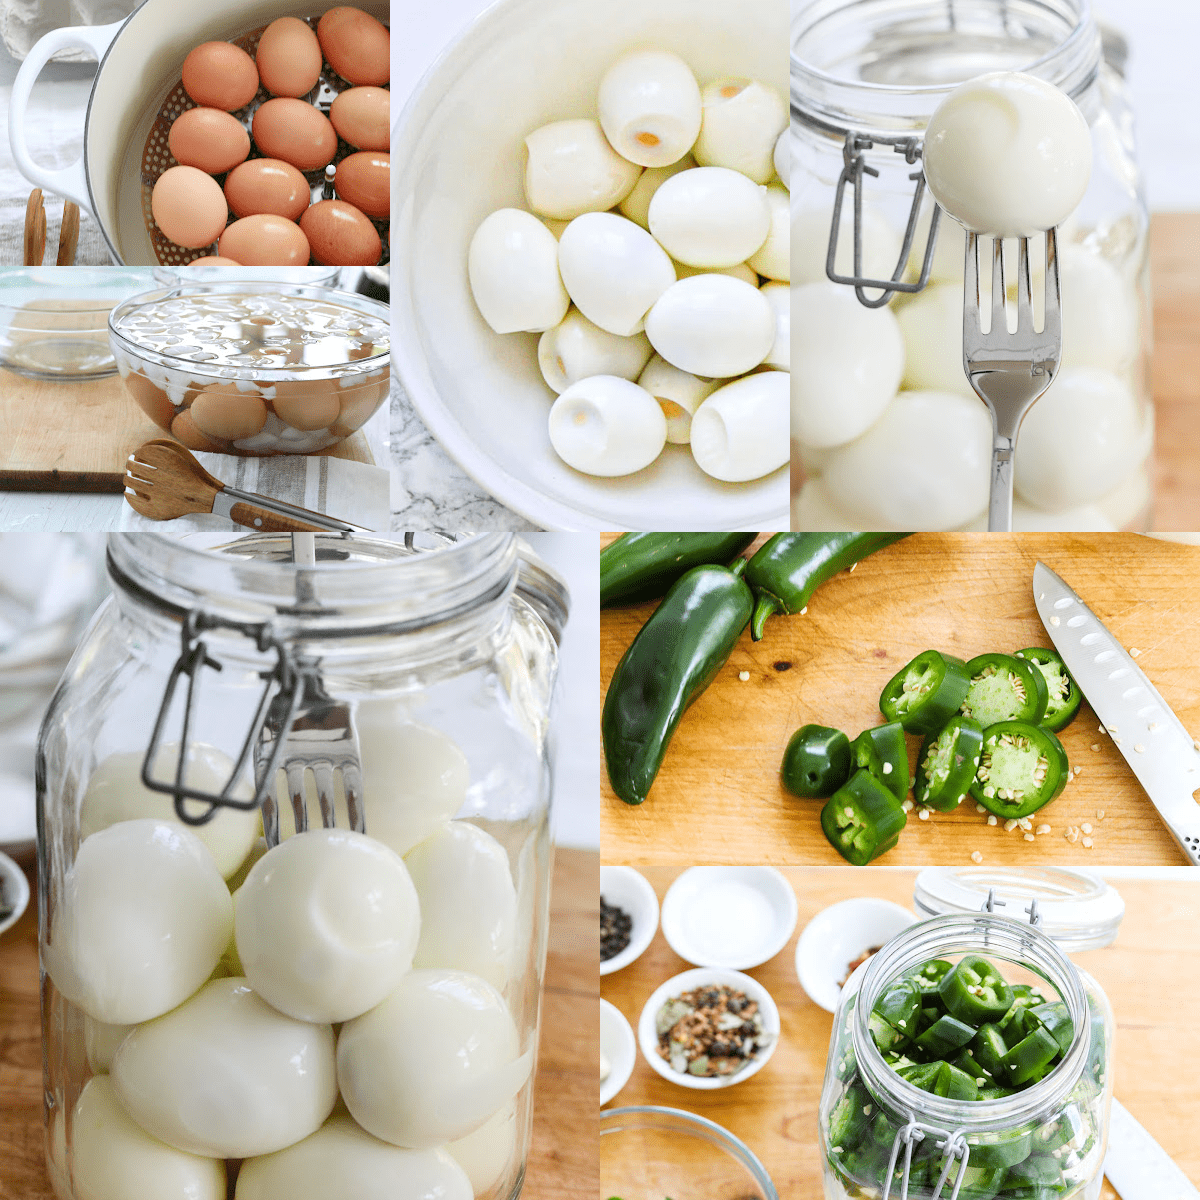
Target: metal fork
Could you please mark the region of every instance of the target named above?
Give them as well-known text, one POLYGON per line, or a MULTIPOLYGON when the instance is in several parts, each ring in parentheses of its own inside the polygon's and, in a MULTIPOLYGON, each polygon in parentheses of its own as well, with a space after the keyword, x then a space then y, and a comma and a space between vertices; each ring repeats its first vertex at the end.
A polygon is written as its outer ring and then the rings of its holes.
POLYGON ((1008 332, 1002 242, 999 238, 993 240, 991 326, 986 335, 981 329, 978 269, 978 234, 966 234, 964 299, 963 348, 964 369, 971 386, 990 409, 993 428, 993 446, 988 531, 1010 531, 1012 527, 1013 457, 1019 426, 1032 405, 1051 384, 1061 357, 1060 297, 1055 228, 1046 232, 1045 321, 1040 333, 1033 328, 1028 238, 1019 238, 1017 297, 1017 329, 1013 335, 1008 332))

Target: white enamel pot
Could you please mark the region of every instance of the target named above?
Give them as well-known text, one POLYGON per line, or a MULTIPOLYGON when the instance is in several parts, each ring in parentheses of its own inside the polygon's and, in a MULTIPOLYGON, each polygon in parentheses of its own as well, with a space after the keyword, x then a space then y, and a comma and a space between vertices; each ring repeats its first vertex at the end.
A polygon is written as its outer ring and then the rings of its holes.
MULTIPOLYGON (((231 41, 285 15, 310 17, 338 6, 339 0, 321 0, 305 5, 293 0, 206 0, 193 4, 172 0, 146 0, 125 20, 111 25, 67 27, 50 32, 35 44, 20 69, 13 86, 9 113, 9 135, 14 161, 32 185, 74 202, 91 216, 101 230, 117 264, 156 265, 142 209, 140 170, 146 139, 165 98, 179 81, 183 60, 194 47, 209 40, 231 41), (54 55, 70 47, 91 51, 99 62, 86 112, 82 158, 68 167, 53 171, 35 163, 29 151, 25 127, 29 98, 39 74, 54 55)), ((387 22, 389 6, 387 0, 354 0, 356 6, 387 22)))
POLYGON ((703 475, 685 446, 669 446, 654 464, 633 476, 605 480, 575 472, 556 456, 548 439, 548 413, 554 398, 537 367, 536 334, 494 335, 471 300, 466 264, 471 235, 488 213, 505 206, 523 207, 524 136, 544 123, 562 118, 595 117, 598 82, 612 61, 634 47, 661 47, 682 55, 703 85, 722 76, 756 77, 788 96, 788 3, 777 0, 497 0, 474 21, 424 76, 393 128, 393 152, 405 169, 392 173, 393 366, 426 425, 463 469, 500 501, 545 529, 787 529, 787 468, 748 484, 727 484, 703 475))

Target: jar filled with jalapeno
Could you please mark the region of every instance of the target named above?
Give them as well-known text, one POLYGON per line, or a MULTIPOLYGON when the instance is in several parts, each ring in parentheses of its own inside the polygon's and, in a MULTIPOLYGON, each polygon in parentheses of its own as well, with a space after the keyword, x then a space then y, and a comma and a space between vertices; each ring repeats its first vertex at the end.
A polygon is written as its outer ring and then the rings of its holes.
POLYGON ((858 969, 843 988, 836 1013, 820 1108, 820 1141, 824 1164, 826 1200, 907 1195, 912 1200, 949 1198, 957 1187, 958 1200, 1097 1200, 1101 1189, 1111 1089, 1112 1013, 1103 992, 1040 927, 994 912, 945 914, 907 928, 858 969))

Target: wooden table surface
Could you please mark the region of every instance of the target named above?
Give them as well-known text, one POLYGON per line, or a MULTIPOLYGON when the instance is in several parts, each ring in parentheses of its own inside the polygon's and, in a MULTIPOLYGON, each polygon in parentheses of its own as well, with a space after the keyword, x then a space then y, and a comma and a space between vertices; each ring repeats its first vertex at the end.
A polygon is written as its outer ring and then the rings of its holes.
MULTIPOLYGON (((1107 994, 1116 1018, 1114 1094, 1174 1159, 1192 1181, 1200 1186, 1200 1094, 1191 1065, 1200 1055, 1200 1026, 1189 1002, 1164 1002, 1164 981, 1169 977, 1173 997, 1193 997, 1200 988, 1200 946, 1195 935, 1200 917, 1200 880, 1153 881, 1120 879, 1113 881, 1128 905, 1117 941, 1110 948, 1071 955, 1074 962, 1093 976, 1107 994)), ((821 1195, 821 1164, 814 1134, 833 1018, 794 985, 775 995, 789 1044, 789 1109, 786 1118, 799 1150, 792 1196, 809 1198, 821 1195)), ((915 872, 862 869, 809 869, 787 869, 799 901, 798 931, 822 908, 852 896, 873 895, 911 907, 915 872)), ((794 942, 762 971, 794 978, 794 942)), ((1116 1200, 1116 1194, 1106 1182, 1102 1200, 1116 1200)))
MULTIPOLYGON (((534 1136, 522 1200, 595 1200, 598 1187, 595 1102, 598 1074, 597 1028, 594 1018, 598 994, 598 898, 599 856, 592 852, 559 848, 556 855, 538 1073, 535 1085, 534 1136)), ((45 1169, 42 1109, 42 1060, 39 1013, 36 905, 34 901, 16 926, 0 938, 0 1200, 54 1200, 45 1169)), ((156 1200, 152 1197, 131 1197, 127 1200, 156 1200)))
MULTIPOLYGON (((1034 609, 1031 574, 1038 558, 1063 575, 1125 646, 1139 648, 1138 662, 1188 729, 1200 732, 1200 549, 1129 534, 918 534, 886 548, 821 587, 804 615, 772 618, 761 643, 744 634, 718 678, 683 717, 646 803, 631 808, 617 799, 602 776, 601 825, 605 861, 616 863, 841 863, 819 827, 820 801, 795 799, 781 787, 777 773, 790 733, 807 722, 833 726, 853 735, 882 721, 877 698, 890 677, 920 651, 933 647, 962 657, 1051 643, 1034 609)), ((968 797, 955 812, 920 820, 912 812, 896 848, 877 861, 884 865, 918 863, 963 864, 978 850, 984 862, 1176 864, 1187 862, 1127 764, 1086 704, 1061 736, 1071 763, 1082 771, 1035 819, 1053 830, 1028 843, 1020 832, 989 825, 968 797), (1065 839, 1067 828, 1092 823, 1093 848, 1065 839)), ((652 604, 604 611, 601 622, 601 688, 605 690, 619 659, 653 609, 652 604)), ((909 737, 910 765, 914 767, 920 741, 909 737)))

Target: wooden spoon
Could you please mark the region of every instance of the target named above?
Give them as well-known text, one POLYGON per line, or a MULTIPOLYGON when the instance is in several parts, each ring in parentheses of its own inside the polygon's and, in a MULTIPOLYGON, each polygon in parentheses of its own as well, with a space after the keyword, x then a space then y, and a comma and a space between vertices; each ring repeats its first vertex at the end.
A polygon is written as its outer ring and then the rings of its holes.
POLYGON ((228 487, 208 472, 185 447, 169 439, 154 439, 141 446, 127 460, 125 479, 125 499, 136 511, 152 520, 168 520, 194 513, 212 513, 253 529, 280 532, 308 532, 321 531, 354 532, 356 527, 315 512, 268 497, 228 487))

